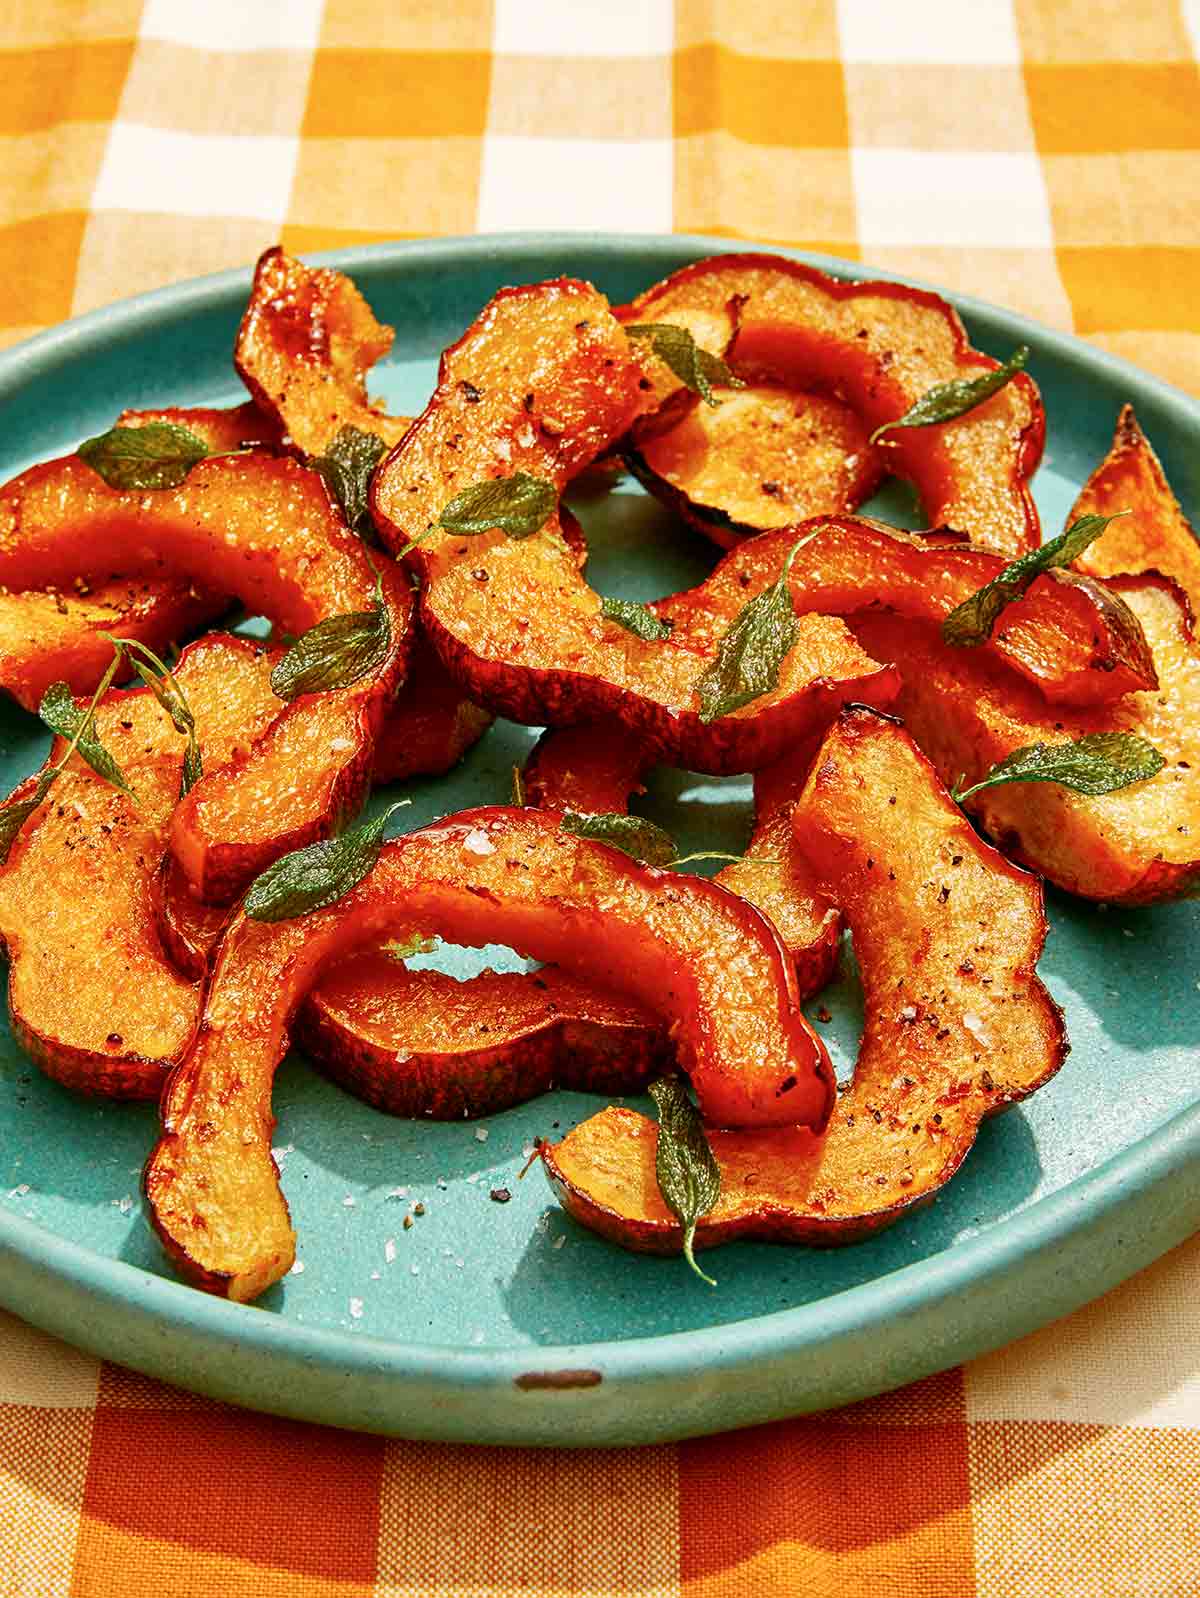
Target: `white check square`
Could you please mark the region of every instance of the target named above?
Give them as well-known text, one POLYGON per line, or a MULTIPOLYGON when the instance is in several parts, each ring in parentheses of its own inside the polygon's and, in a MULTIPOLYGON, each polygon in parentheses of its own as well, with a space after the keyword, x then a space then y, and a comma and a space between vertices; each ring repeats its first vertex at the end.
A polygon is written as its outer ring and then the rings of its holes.
POLYGON ((92 200, 93 210, 149 211, 192 216, 222 216, 281 222, 287 212, 299 151, 299 139, 291 136, 190 134, 117 121, 112 127, 92 200))
POLYGON ((863 245, 936 245, 962 247, 1053 248, 1053 234, 1048 196, 1040 161, 1032 152, 923 151, 855 148, 850 153, 860 238, 863 245))
POLYGON ((138 31, 143 38, 165 41, 207 51, 312 50, 318 43, 324 0, 147 0, 138 31))
POLYGON ((496 55, 531 55, 555 57, 647 57, 669 55, 674 45, 673 0, 495 0, 492 48, 496 55))
POLYGON ((836 0, 843 60, 855 63, 975 64, 1008 65, 1020 63, 1021 55, 1011 0, 905 0, 836 0))
POLYGON ((673 211, 673 146, 671 140, 555 140, 521 136, 488 135, 484 140, 477 226, 482 232, 537 228, 646 232, 671 231, 673 211))

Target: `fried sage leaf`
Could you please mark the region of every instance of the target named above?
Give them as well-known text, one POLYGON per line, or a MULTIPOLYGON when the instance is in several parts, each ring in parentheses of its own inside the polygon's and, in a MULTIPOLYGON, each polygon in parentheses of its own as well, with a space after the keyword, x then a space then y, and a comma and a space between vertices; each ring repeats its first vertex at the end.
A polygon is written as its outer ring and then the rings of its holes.
POLYGON ((6 861, 12 845, 25 822, 40 806, 52 785, 77 750, 98 774, 136 801, 136 796, 126 783, 120 768, 94 734, 95 710, 109 689, 125 657, 125 649, 117 642, 113 657, 95 690, 86 711, 79 711, 66 683, 52 684, 43 696, 39 711, 42 720, 53 732, 68 739, 67 747, 55 765, 42 770, 30 798, 5 806, 0 812, 0 866, 6 861))
POLYGON ((121 490, 161 490, 179 486, 198 462, 210 454, 206 441, 189 429, 174 423, 158 422, 139 427, 115 427, 80 444, 77 453, 110 487, 121 490))
POLYGON ((789 588, 790 569, 799 550, 824 529, 818 527, 797 541, 789 553, 779 578, 745 605, 720 640, 716 659, 703 671, 696 685, 701 721, 707 723, 731 713, 776 688, 782 663, 797 638, 799 627, 789 588))
POLYGON ((990 772, 978 782, 951 795, 960 804, 982 789, 1014 782, 1042 782, 1059 784, 1083 795, 1096 796, 1113 792, 1155 776, 1167 762, 1156 748, 1136 734, 1120 732, 1090 733, 1070 742, 1058 744, 1037 743, 1017 749, 993 766, 990 772))
POLYGON ((119 765, 95 734, 94 727, 95 700, 85 711, 78 707, 66 682, 57 682, 46 689, 39 706, 38 716, 51 731, 72 742, 74 750, 99 776, 130 798, 135 796, 119 765))
POLYGON ((562 830, 588 840, 602 842, 618 849, 642 863, 660 867, 668 866, 677 856, 676 845, 669 833, 648 819, 635 815, 616 813, 586 814, 567 811, 561 823, 562 830))
POLYGON ((1131 512, 1124 510, 1108 515, 1086 515, 1078 519, 1062 534, 1014 560, 992 580, 948 613, 941 624, 944 643, 957 647, 973 647, 984 644, 991 635, 998 618, 1006 606, 1024 595, 1037 577, 1053 567, 1068 567, 1102 534, 1111 521, 1131 512))
POLYGON ((370 821, 334 837, 297 850, 277 860, 253 881, 243 901, 243 911, 248 918, 271 923, 295 918, 329 906, 345 896, 371 872, 380 854, 384 829, 394 811, 410 801, 400 801, 370 821))
POLYGON ((113 638, 107 634, 114 646, 132 654, 134 670, 172 722, 175 730, 187 738, 181 776, 180 795, 181 800, 203 775, 202 757, 197 738, 194 717, 180 684, 168 667, 150 648, 138 640, 113 638))
POLYGON ((638 602, 616 598, 606 597, 601 600, 601 616, 617 623, 643 641, 662 641, 670 636, 672 629, 671 623, 662 620, 647 606, 638 602))
POLYGON ((59 773, 59 767, 46 767, 40 774, 32 795, 24 800, 4 806, 0 811, 0 866, 6 862, 12 846, 25 822, 39 808, 59 773))
POLYGON ((953 420, 973 409, 1005 386, 1016 374, 1025 369, 1030 353, 1028 347, 1021 346, 1009 359, 994 370, 975 378, 955 380, 934 385, 901 417, 880 426, 871 434, 870 443, 874 444, 893 429, 928 426, 953 420))
POLYGON ((721 1194, 721 1173, 705 1134, 702 1121, 683 1084, 678 1079, 662 1079, 650 1085, 649 1092, 658 1111, 659 1125, 656 1159, 656 1176, 663 1200, 684 1228, 683 1253, 693 1271, 712 1287, 718 1284, 697 1265, 693 1250, 695 1231, 698 1220, 712 1209, 721 1194))
POLYGON ((723 359, 696 345, 691 333, 686 328, 670 324, 637 324, 625 327, 627 337, 648 340, 655 354, 690 391, 699 395, 706 404, 715 407, 720 403, 712 393, 713 386, 744 387, 723 359))
POLYGON ((477 536, 497 528, 518 541, 527 538, 539 531, 557 508, 558 494, 552 482, 518 470, 509 477, 491 479, 466 488, 448 502, 437 521, 441 528, 463 536, 477 536))
POLYGON ((383 441, 375 435, 346 424, 338 432, 323 455, 308 458, 307 464, 322 477, 332 498, 340 508, 350 529, 366 540, 375 541, 375 529, 370 513, 370 488, 375 469, 388 450, 383 441))
POLYGON ((329 691, 349 686, 382 666, 391 644, 391 628, 386 608, 380 601, 371 610, 331 616, 316 624, 299 638, 277 664, 271 674, 271 689, 279 698, 290 701, 302 694, 329 691))

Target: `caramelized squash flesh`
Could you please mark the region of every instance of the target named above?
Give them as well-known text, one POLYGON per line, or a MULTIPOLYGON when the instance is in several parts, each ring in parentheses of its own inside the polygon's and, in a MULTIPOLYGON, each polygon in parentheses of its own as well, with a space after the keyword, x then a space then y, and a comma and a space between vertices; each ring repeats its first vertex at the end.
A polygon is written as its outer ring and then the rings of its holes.
POLYGON ((1153 447, 1142 430, 1131 406, 1126 405, 1119 414, 1111 450, 1087 480, 1072 510, 1072 519, 1091 514, 1112 516, 1125 511, 1075 563, 1076 569, 1100 578, 1155 570, 1175 580, 1186 595, 1194 613, 1200 612, 1200 541, 1171 489, 1153 447))
MULTIPOLYGON (((742 859, 723 867, 713 879, 762 911, 777 929, 793 961, 799 990, 804 998, 818 991, 830 978, 836 960, 841 924, 834 906, 815 887, 805 864, 791 845, 790 812, 806 776, 820 737, 800 741, 781 761, 754 774, 754 825, 742 859)), ((547 730, 531 753, 524 772, 526 801, 533 805, 588 814, 627 813, 630 797, 641 791, 647 763, 625 733, 613 724, 547 730)))
MULTIPOLYGON (((178 488, 145 493, 112 489, 77 456, 35 467, 10 482, 0 496, 0 583, 28 588, 80 577, 180 575, 236 595, 251 609, 297 635, 333 615, 370 611, 375 604, 376 576, 366 551, 332 508, 320 477, 285 457, 251 456, 202 460, 178 488)), ((381 664, 345 688, 283 702, 269 729, 234 761, 205 772, 171 819, 171 849, 201 897, 227 902, 279 854, 330 833, 339 814, 357 807, 366 791, 375 740, 388 700, 404 674, 412 598, 403 576, 389 566, 380 575, 388 643, 381 664)))
POLYGON ((833 515, 852 512, 876 490, 883 475, 882 452, 868 442, 867 429, 852 409, 833 397, 771 384, 758 384, 736 389, 713 387, 714 407, 684 392, 685 403, 665 406, 663 412, 635 425, 622 451, 625 462, 645 488, 711 540, 726 549, 759 532, 796 523, 818 514, 833 515))
MULTIPOLYGON (((97 733, 124 771, 136 795, 135 803, 74 757, 21 831, 0 874, 0 931, 10 960, 9 1001, 15 1035, 47 1074, 78 1091, 123 1098, 156 1098, 167 1072, 189 1043, 199 1010, 199 988, 176 968, 159 941, 152 886, 155 865, 163 854, 180 784, 184 743, 147 688, 111 691, 96 710, 97 733)), ((271 655, 246 639, 212 635, 186 648, 175 671, 194 714, 202 757, 215 763, 232 758, 268 727, 279 705, 269 686, 271 655)), ((61 759, 64 742, 55 738, 49 760, 61 759)))
POLYGON ((521 470, 559 488, 624 431, 643 403, 641 367, 602 296, 585 283, 564 280, 500 293, 458 343, 444 354, 436 392, 422 416, 375 475, 374 512, 384 540, 397 552, 422 539, 410 557, 422 571, 421 622, 446 666, 467 696, 499 714, 530 724, 568 725, 589 720, 618 720, 652 757, 705 772, 747 771, 778 757, 793 739, 828 718, 849 697, 884 699, 893 686, 887 673, 864 655, 839 619, 807 616, 783 667, 779 688, 731 714, 706 724, 700 720, 695 688, 714 651, 672 641, 644 642, 601 615, 599 598, 586 584, 554 518, 535 536, 514 541, 498 531, 464 539, 435 527, 446 504, 465 488, 521 470))
MULTIPOLYGON (((844 1244, 871 1235, 938 1192, 963 1163, 984 1117, 1037 1089, 1057 1071, 1067 1050, 1060 1012, 1034 972, 1047 933, 1041 887, 979 839, 908 735, 889 719, 858 708, 843 712, 819 751, 791 818, 797 843, 825 891, 835 895, 851 929, 864 986, 865 1022, 853 1082, 837 1103, 824 1140, 800 1129, 716 1131, 709 1136, 723 1176, 717 1206, 697 1224, 696 1244, 708 1247, 740 1237, 818 1244, 844 1244)), ((663 1253, 679 1249, 681 1229, 662 1201, 654 1174, 657 1127, 634 1112, 610 1107, 543 1151, 546 1173, 565 1208, 584 1224, 626 1247, 663 1253)))
MULTIPOLYGON (((851 406, 870 432, 899 418, 935 385, 983 376, 998 362, 971 347, 957 312, 939 295, 880 280, 845 283, 792 260, 767 254, 728 254, 700 261, 679 270, 618 312, 627 324, 678 323, 689 327, 703 348, 722 353, 742 379, 827 390, 851 406)), ((1011 557, 1039 544, 1042 536, 1028 483, 1041 457, 1046 421, 1036 385, 1023 373, 982 404, 952 422, 888 433, 882 442, 889 469, 915 486, 929 524, 951 526, 988 549, 1011 557)), ((661 366, 657 373, 660 397, 678 387, 661 366)))
POLYGON ((644 1005, 548 966, 533 974, 487 972, 463 982, 435 970, 409 970, 382 950, 354 956, 329 971, 304 1001, 293 1030, 297 1045, 341 1086, 386 1113, 449 1121, 494 1114, 557 1087, 609 1095, 637 1092, 674 1064, 674 1054, 660 1020, 644 1005))
POLYGON ((789 962, 772 928, 752 907, 708 882, 642 867, 617 851, 566 833, 553 813, 499 807, 466 812, 386 844, 373 871, 335 905, 297 919, 265 924, 236 917, 221 942, 194 1045, 171 1079, 162 1101, 163 1135, 147 1165, 145 1183, 154 1222, 166 1247, 190 1281, 236 1299, 251 1299, 289 1270, 295 1240, 271 1155, 271 1086, 294 1012, 321 972, 341 956, 390 934, 434 930, 467 945, 503 940, 519 950, 639 999, 672 1029, 676 1046, 711 1119, 733 1123, 824 1123, 832 1104, 832 1079, 826 1054, 800 1013, 789 962))
MULTIPOLYGON (((790 569, 789 584, 794 609, 844 615, 875 608, 920 621, 939 622, 955 607, 998 576, 1006 564, 1003 557, 969 545, 904 533, 862 518, 817 518, 798 526, 765 534, 732 551, 699 587, 655 603, 652 609, 686 641, 705 643, 720 636, 732 611, 779 578, 791 549, 806 537, 790 569)), ((1038 687, 1047 700, 1058 703, 1106 703, 1132 691, 1157 685, 1153 660, 1138 620, 1116 591, 1090 579, 1063 572, 1049 572, 1037 578, 1024 597, 1004 609, 991 640, 981 647, 1038 687)))
POLYGON ((945 782, 966 787, 980 780, 1006 755, 1029 744, 1067 742, 1097 731, 1130 732, 1150 741, 1165 757, 1167 766, 1151 779, 1103 796, 1089 797, 1052 783, 1021 783, 988 788, 967 800, 967 807, 1006 854, 1036 870, 1065 891, 1096 900, 1140 904, 1189 895, 1200 883, 1200 663, 1184 598, 1169 580, 1149 574, 1108 580, 1141 623, 1155 663, 1159 689, 1129 694, 1113 705, 1066 709, 1049 706, 1041 695, 979 651, 949 650, 933 628, 884 616, 859 615, 853 622, 866 647, 897 664, 904 677, 897 708, 945 782))
POLYGON ((303 454, 323 455, 339 431, 347 426, 376 435, 389 445, 396 443, 409 425, 407 418, 389 416, 368 398, 365 375, 392 348, 394 329, 379 323, 350 277, 329 268, 310 268, 275 246, 260 257, 235 345, 235 366, 261 410, 274 419, 303 454))

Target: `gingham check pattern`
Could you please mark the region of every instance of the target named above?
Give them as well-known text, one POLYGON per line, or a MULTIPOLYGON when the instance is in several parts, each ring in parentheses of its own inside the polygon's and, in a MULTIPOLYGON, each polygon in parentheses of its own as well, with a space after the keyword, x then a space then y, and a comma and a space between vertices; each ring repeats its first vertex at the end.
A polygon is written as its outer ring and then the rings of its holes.
MULTIPOLYGON (((144 0, 10 0, 0 18, 0 340, 6 342, 143 289, 251 260, 271 242, 299 251, 390 238, 544 226, 706 232, 807 246, 928 278, 1027 311, 1200 393, 1199 0, 492 0, 144 0)), ((530 1595, 746 1598, 783 1594, 1006 1598, 1200 1593, 1200 1239, 1089 1309, 999 1354, 898 1394, 830 1415, 678 1446, 595 1454, 476 1451, 343 1434, 218 1407, 89 1359, 0 1314, 0 1598, 251 1595, 295 1598, 530 1595)))

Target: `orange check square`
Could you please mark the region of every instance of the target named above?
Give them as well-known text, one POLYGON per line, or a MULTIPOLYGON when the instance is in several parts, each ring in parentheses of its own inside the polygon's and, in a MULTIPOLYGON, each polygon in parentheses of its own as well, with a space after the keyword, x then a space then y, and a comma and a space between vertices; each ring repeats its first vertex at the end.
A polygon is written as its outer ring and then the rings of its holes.
POLYGON ((470 51, 434 52, 413 50, 323 49, 316 52, 301 133, 308 138, 445 138, 484 134, 486 125, 492 66, 491 54, 470 51))

